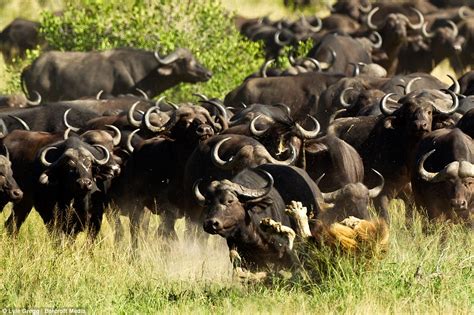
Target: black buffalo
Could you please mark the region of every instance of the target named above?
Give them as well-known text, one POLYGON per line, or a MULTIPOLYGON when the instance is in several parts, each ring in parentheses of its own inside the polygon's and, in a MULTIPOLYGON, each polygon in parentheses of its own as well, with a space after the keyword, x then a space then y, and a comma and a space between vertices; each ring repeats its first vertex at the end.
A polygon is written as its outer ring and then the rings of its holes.
POLYGON ((209 80, 212 75, 210 71, 203 67, 187 49, 178 49, 162 59, 157 52, 152 52, 129 48, 124 48, 101 52, 66 52, 52 51, 44 53, 39 57, 27 68, 22 72, 22 78, 29 93, 36 91, 40 93, 45 100, 53 101, 95 96, 99 91, 103 90, 105 94, 116 95, 134 92, 138 88, 145 92, 148 96, 153 97, 168 89, 182 82, 200 82, 209 80))
POLYGON ((16 58, 24 58, 26 54, 26 50, 36 48, 36 46, 44 43, 44 40, 40 39, 39 32, 40 23, 24 19, 17 18, 4 28, 0 34, 0 49, 6 63, 11 63, 16 58))
POLYGON ((425 209, 429 219, 460 221, 474 226, 474 197, 474 147, 474 143, 471 137, 463 133, 460 129, 442 129, 434 131, 422 140, 416 154, 416 160, 412 174, 412 186, 416 203, 421 209, 425 209))

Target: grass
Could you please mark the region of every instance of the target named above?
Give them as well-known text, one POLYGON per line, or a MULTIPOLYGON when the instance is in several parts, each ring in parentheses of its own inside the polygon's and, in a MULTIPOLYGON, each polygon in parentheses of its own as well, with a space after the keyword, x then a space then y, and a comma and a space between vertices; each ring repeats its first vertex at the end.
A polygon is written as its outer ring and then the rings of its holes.
MULTIPOLYGON (((392 202, 393 220, 391 228, 390 247, 385 257, 375 261, 353 260, 347 257, 326 257, 325 274, 308 282, 275 280, 274 284, 242 284, 233 279, 225 241, 219 237, 211 237, 206 247, 185 236, 183 221, 178 223, 180 241, 155 240, 151 235, 142 243, 137 260, 131 258, 128 238, 114 245, 112 228, 105 222, 97 242, 91 245, 82 234, 74 243, 58 244, 49 237, 38 215, 33 211, 23 226, 17 239, 13 239, 6 235, 3 224, 10 212, 9 208, 0 214, 0 308, 81 307, 92 313, 203 313, 207 314, 250 313, 349 313, 353 314, 382 313, 452 313, 468 314, 474 311, 474 234, 462 227, 445 224, 430 226, 426 233, 422 232, 422 219, 417 215, 411 228, 406 227, 403 205, 397 202, 392 202)), ((17 16, 37 19, 41 8, 59 9, 62 1, 15 0, 11 1, 0 0, 0 28, 17 16)), ((223 0, 226 7, 248 16, 271 14, 275 18, 288 14, 279 1, 223 0)), ((451 69, 443 63, 434 72, 440 79, 450 81, 444 76, 451 69)), ((0 58, 0 91, 4 88, 5 71, 2 58, 0 58)), ((151 223, 153 229, 160 223, 156 216, 151 223)))
MULTIPOLYGON (((18 239, 11 239, 0 226, 0 307, 32 308, 37 307, 81 307, 93 313, 152 313, 156 312, 181 313, 320 313, 472 313, 474 309, 474 261, 473 234, 462 227, 445 224, 431 226, 426 234, 422 232, 422 220, 416 215, 412 228, 406 228, 403 206, 396 202, 392 204, 393 223, 391 229, 390 248, 385 258, 373 261, 353 260, 347 257, 333 257, 326 267, 326 274, 319 279, 314 278, 308 282, 276 281, 272 284, 242 284, 232 279, 231 269, 224 240, 219 237, 211 237, 207 246, 199 245, 184 236, 183 222, 179 222, 180 241, 157 240, 150 236, 142 243, 139 258, 134 260, 129 256, 129 239, 114 245, 112 228, 106 223, 100 233, 99 241, 91 246, 82 234, 76 242, 60 245, 52 242, 37 214, 32 213, 21 230, 18 239)), ((0 216, 0 221, 4 221, 10 211, 6 210, 0 216)), ((158 219, 153 217, 152 226, 157 227, 158 219)))

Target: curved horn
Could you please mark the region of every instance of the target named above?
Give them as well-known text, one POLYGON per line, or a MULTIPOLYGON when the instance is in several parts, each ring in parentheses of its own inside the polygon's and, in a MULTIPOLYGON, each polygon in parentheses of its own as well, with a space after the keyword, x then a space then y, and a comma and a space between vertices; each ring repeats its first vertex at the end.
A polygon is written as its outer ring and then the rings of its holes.
POLYGON ((201 184, 202 179, 199 179, 194 183, 193 188, 194 195, 196 200, 200 206, 204 206, 206 199, 202 193, 200 192, 199 187, 200 182, 201 184))
POLYGON ((227 137, 217 142, 212 149, 211 154, 211 159, 214 165, 220 168, 227 169, 231 168, 231 166, 229 163, 233 160, 233 156, 227 161, 222 160, 219 156, 219 152, 218 152, 222 144, 227 141, 231 139, 231 137, 227 137))
POLYGON ((449 94, 450 94, 451 97, 453 101, 453 103, 450 109, 449 110, 445 110, 440 108, 436 106, 434 106, 437 112, 444 114, 452 114, 456 111, 459 106, 459 100, 454 92, 448 89, 441 89, 441 91, 443 91, 449 94))
POLYGON ((404 91, 405 95, 411 93, 412 91, 412 87, 413 83, 417 81, 423 79, 420 77, 414 77, 416 78, 412 78, 406 85, 404 91))
POLYGON ((104 92, 104 90, 100 90, 97 94, 96 96, 96 100, 100 100, 102 95, 104 92))
POLYGON ((461 89, 460 85, 457 79, 452 76, 448 74, 447 76, 452 80, 454 86, 452 90, 455 94, 459 94, 461 89))
POLYGON ((8 161, 10 156, 9 154, 9 151, 6 145, 4 143, 3 145, 5 152, 4 156, 5 156, 8 161))
POLYGON ((7 115, 10 117, 14 119, 19 123, 21 124, 24 129, 24 130, 29 131, 30 131, 30 128, 26 122, 22 119, 16 116, 12 115, 7 115))
POLYGON ((34 101, 30 101, 32 100, 27 99, 27 104, 30 106, 37 106, 41 104, 42 100, 42 98, 40 94, 36 91, 32 91, 36 96, 36 100, 34 101))
POLYGON ((373 41, 369 39, 371 44, 373 48, 378 49, 380 49, 382 47, 383 41, 382 37, 379 32, 375 31, 371 33, 376 39, 378 41, 374 42, 371 42, 373 41))
POLYGON ((45 167, 49 167, 52 163, 47 161, 46 158, 47 153, 51 150, 56 149, 58 148, 56 147, 47 147, 42 151, 40 156, 40 160, 45 167))
POLYGON ((216 101, 214 100, 208 100, 207 103, 212 105, 217 108, 220 113, 225 120, 228 121, 228 115, 226 110, 224 106, 216 101))
POLYGON ((334 203, 340 196, 342 192, 342 188, 336 190, 335 191, 326 193, 322 192, 321 193, 325 203, 334 203))
POLYGON ((159 110, 160 109, 161 103, 167 98, 164 96, 162 96, 158 98, 155 103, 155 108, 156 106, 159 110))
POLYGON ((233 188, 238 195, 246 197, 252 200, 259 199, 260 199, 264 197, 269 194, 272 189, 274 184, 274 180, 271 174, 263 170, 259 169, 258 170, 266 177, 267 181, 267 185, 263 188, 253 189, 245 187, 244 186, 233 183, 233 188))
POLYGON ((266 73, 268 66, 274 62, 275 60, 276 59, 271 59, 267 61, 266 61, 262 67, 261 66, 260 72, 260 76, 264 78, 267 78, 267 73, 266 73))
POLYGON ((263 115, 261 114, 260 114, 253 118, 250 124, 250 130, 253 135, 259 137, 257 136, 261 136, 266 133, 268 129, 258 130, 256 128, 255 124, 258 119, 263 115))
POLYGON ((176 52, 171 53, 167 56, 163 58, 160 57, 158 52, 156 50, 154 53, 154 56, 158 63, 162 65, 168 65, 176 61, 179 57, 178 53, 176 52))
POLYGON ((372 4, 370 3, 368 3, 367 6, 364 7, 363 5, 359 5, 359 10, 362 12, 367 14, 368 13, 369 13, 372 8, 372 4))
POLYGON ((0 119, 0 137, 5 137, 8 133, 8 129, 6 125, 4 120, 1 117, 0 119))
POLYGON ((134 118, 134 113, 136 108, 140 102, 141 101, 137 101, 131 106, 128 112, 127 117, 129 124, 134 127, 140 127, 142 123, 134 118))
POLYGON ((66 127, 66 128, 70 128, 72 131, 77 132, 81 129, 80 128, 71 126, 68 122, 67 117, 69 113, 72 109, 71 107, 64 112, 63 118, 63 122, 66 127))
POLYGON ((145 93, 142 89, 138 88, 135 88, 135 89, 138 93, 142 95, 145 100, 149 100, 149 98, 146 92, 145 93))
POLYGON ((291 109, 286 104, 280 103, 276 103, 278 104, 274 104, 273 106, 283 108, 290 117, 291 115, 291 109))
POLYGON ((133 137, 136 133, 140 131, 140 129, 136 129, 128 135, 126 145, 127 150, 131 153, 134 151, 134 146, 133 148, 132 141, 133 137))
POLYGON ((419 165, 418 170, 419 174, 423 180, 430 182, 436 178, 440 172, 431 172, 427 171, 424 167, 424 164, 428 157, 433 154, 436 150, 434 149, 429 152, 425 154, 424 154, 419 163, 419 165))
POLYGON ((339 99, 339 101, 342 107, 346 108, 350 108, 354 105, 353 104, 349 103, 345 100, 345 93, 351 90, 355 90, 354 89, 353 87, 347 87, 349 88, 345 88, 341 93, 339 99))
POLYGON ((329 121, 329 125, 330 125, 337 119, 338 119, 339 114, 343 113, 344 112, 348 110, 345 108, 342 109, 340 109, 335 112, 330 116, 329 121))
POLYGON ((169 101, 167 101, 168 104, 176 110, 180 108, 179 107, 176 103, 169 101))
POLYGON ((159 108, 155 107, 150 107, 146 112, 144 116, 143 115, 143 120, 145 125, 148 130, 154 133, 158 133, 164 130, 163 126, 154 126, 150 121, 150 114, 153 112, 158 112, 160 111, 159 108))
POLYGON ((470 11, 470 8, 467 6, 461 6, 458 11, 458 14, 461 19, 464 20, 470 17, 471 16, 468 12, 470 11))
POLYGON ((282 47, 288 45, 291 41, 291 39, 290 39, 286 41, 281 41, 280 36, 282 32, 281 30, 280 30, 276 32, 274 36, 274 40, 276 44, 282 47))
POLYGON ((372 19, 374 14, 380 9, 379 7, 375 7, 368 13, 367 18, 367 26, 372 30, 377 30, 378 28, 374 23, 373 25, 372 19))
POLYGON ((295 66, 296 62, 295 57, 294 59, 293 53, 289 53, 288 58, 289 61, 292 66, 295 66))
POLYGON ((451 20, 446 20, 446 23, 452 28, 453 32, 452 36, 454 37, 454 38, 458 36, 459 31, 457 25, 451 20))
POLYGON ((318 23, 317 26, 313 26, 312 24, 308 22, 304 15, 302 15, 301 18, 302 24, 312 32, 315 33, 319 32, 322 28, 323 24, 322 25, 322 21, 320 18, 315 16, 316 19, 318 23))
POLYGON ((397 93, 389 93, 383 96, 379 104, 380 109, 382 113, 386 116, 388 116, 392 115, 395 111, 395 109, 392 110, 388 108, 386 103, 389 97, 396 94, 397 93))
POLYGON ((318 60, 315 59, 310 57, 307 57, 303 59, 306 60, 307 60, 314 64, 316 69, 317 69, 317 72, 319 72, 323 69, 322 68, 318 60))
POLYGON ((270 158, 268 158, 271 163, 279 165, 291 165, 296 160, 297 156, 297 151, 295 147, 290 142, 290 145, 289 145, 291 153, 289 158, 285 160, 281 161, 274 158, 268 152, 269 157, 270 158))
POLYGON ((337 56, 337 54, 334 49, 333 49, 329 47, 329 49, 331 56, 331 62, 327 64, 329 65, 323 70, 326 70, 332 67, 334 64, 336 60, 337 56))
POLYGON ((199 93, 194 93, 191 95, 199 97, 202 101, 208 101, 209 99, 206 95, 199 93))
POLYGON ((421 29, 423 27, 425 20, 425 19, 422 13, 418 9, 411 7, 413 8, 409 8, 418 16, 419 20, 419 23, 417 24, 412 24, 406 16, 405 17, 407 21, 408 26, 412 29, 415 30, 421 29))
POLYGON ((120 143, 122 135, 120 129, 113 125, 106 125, 104 126, 110 129, 115 133, 113 137, 113 144, 114 146, 118 146, 120 143))
POLYGON ((327 173, 323 173, 322 175, 315 180, 315 184, 319 187, 319 184, 322 179, 326 174, 327 173))
POLYGON ((98 144, 94 144, 93 147, 103 150, 104 156, 102 159, 97 159, 93 154, 95 163, 99 165, 104 165, 108 163, 110 159, 110 155, 111 156, 109 151, 105 146, 98 144))
POLYGON ((320 130, 320 125, 317 119, 314 117, 310 115, 307 116, 313 121, 314 125, 314 129, 310 131, 306 130, 298 123, 295 124, 297 132, 299 136, 305 139, 311 139, 316 138, 320 130))
POLYGON ((66 140, 69 138, 69 133, 70 135, 71 130, 72 129, 68 128, 64 131, 63 135, 63 139, 66 140))
POLYGON ((459 174, 460 177, 463 178, 470 177, 474 177, 474 165, 471 163, 467 161, 460 161, 459 174))
POLYGON ((358 76, 360 73, 360 68, 358 64, 356 63, 351 63, 353 62, 349 63, 350 66, 351 64, 354 68, 352 75, 354 77, 358 76))
POLYGON ((435 36, 435 32, 429 32, 427 31, 427 27, 429 23, 430 22, 426 22, 423 24, 422 31, 422 35, 426 38, 433 38, 435 36))
POLYGON ((372 168, 372 171, 378 175, 381 181, 381 184, 369 190, 369 197, 373 199, 379 195, 383 189, 384 185, 384 179, 383 175, 376 170, 372 168))

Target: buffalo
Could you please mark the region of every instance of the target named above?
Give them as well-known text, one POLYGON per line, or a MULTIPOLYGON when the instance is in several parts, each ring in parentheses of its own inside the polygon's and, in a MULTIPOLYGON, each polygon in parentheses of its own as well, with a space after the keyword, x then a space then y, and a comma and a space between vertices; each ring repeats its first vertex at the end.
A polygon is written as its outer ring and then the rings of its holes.
POLYGON ((68 52, 50 51, 44 53, 22 72, 22 79, 29 93, 36 91, 47 101, 70 100, 85 97, 92 97, 102 90, 105 94, 116 95, 127 93, 133 93, 138 88, 145 92, 149 97, 153 97, 182 82, 189 82, 193 83, 206 81, 211 78, 212 73, 199 63, 189 50, 181 48, 162 58, 157 51, 153 52, 129 48, 122 48, 101 52, 68 52))

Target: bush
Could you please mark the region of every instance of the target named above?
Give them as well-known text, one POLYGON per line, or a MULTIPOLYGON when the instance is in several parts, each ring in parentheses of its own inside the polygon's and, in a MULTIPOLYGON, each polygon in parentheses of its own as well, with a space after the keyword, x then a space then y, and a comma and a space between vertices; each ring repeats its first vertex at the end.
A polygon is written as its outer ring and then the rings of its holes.
POLYGON ((120 47, 133 47, 151 50, 159 49, 161 54, 168 53, 179 47, 189 48, 202 63, 215 74, 209 82, 196 85, 183 84, 165 94, 177 101, 189 100, 190 94, 197 91, 211 96, 222 97, 231 89, 239 84, 250 73, 256 71, 264 61, 259 44, 247 41, 238 32, 234 26, 232 16, 224 10, 218 0, 196 0, 182 1, 170 0, 150 1, 138 0, 128 3, 100 0, 83 0, 76 3, 69 2, 65 7, 62 16, 56 16, 47 11, 42 14, 42 34, 52 48, 65 51, 80 51, 105 50, 120 47))

